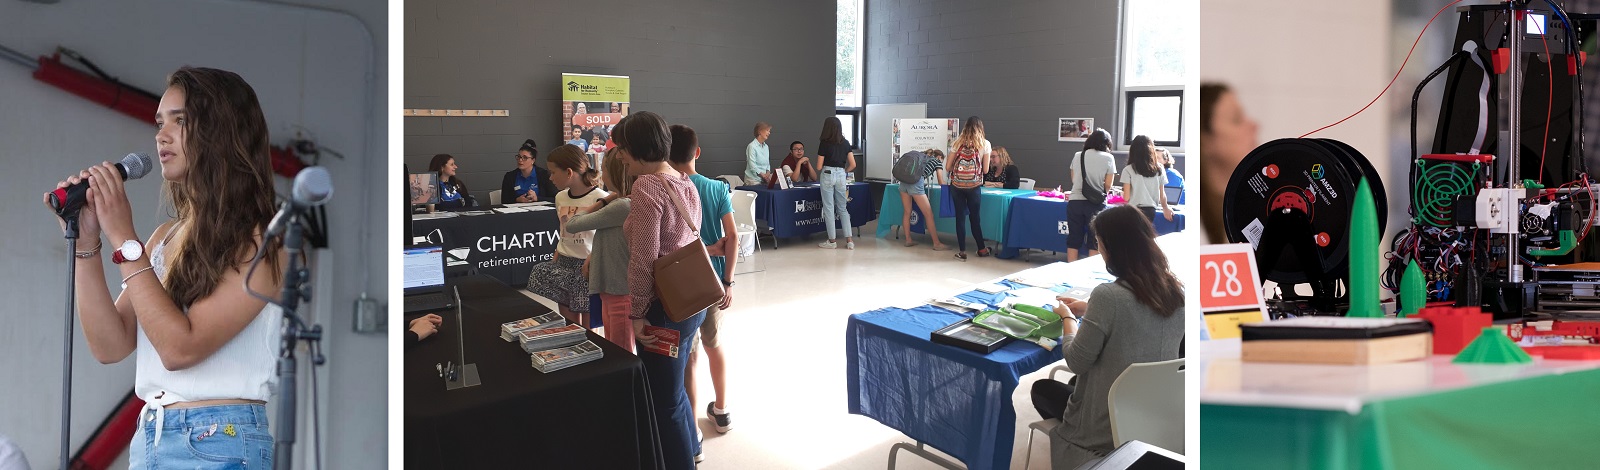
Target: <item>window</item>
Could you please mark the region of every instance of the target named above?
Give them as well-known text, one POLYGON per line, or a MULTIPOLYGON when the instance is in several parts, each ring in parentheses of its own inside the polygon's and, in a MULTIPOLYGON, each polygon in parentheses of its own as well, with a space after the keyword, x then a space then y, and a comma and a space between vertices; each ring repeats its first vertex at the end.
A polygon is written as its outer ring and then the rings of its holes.
POLYGON ((861 55, 863 6, 865 0, 837 0, 837 13, 836 44, 837 48, 836 69, 836 108, 860 108, 862 104, 862 59, 861 55))
POLYGON ((1130 145, 1134 135, 1144 135, 1152 139, 1157 146, 1179 146, 1182 127, 1182 113, 1183 89, 1156 91, 1127 91, 1125 100, 1126 106, 1124 128, 1128 130, 1124 134, 1123 145, 1130 145))
POLYGON ((1192 46, 1187 39, 1193 36, 1194 19, 1198 13, 1193 0, 1124 0, 1121 70, 1121 99, 1118 107, 1122 118, 1119 140, 1127 146, 1135 135, 1146 135, 1161 146, 1182 146, 1182 111, 1187 73, 1186 60, 1192 46))
POLYGON ((840 110, 836 112, 836 117, 840 120, 841 126, 841 131, 854 147, 859 150, 863 148, 861 140, 862 136, 857 117, 860 115, 860 109, 854 110, 840 110))

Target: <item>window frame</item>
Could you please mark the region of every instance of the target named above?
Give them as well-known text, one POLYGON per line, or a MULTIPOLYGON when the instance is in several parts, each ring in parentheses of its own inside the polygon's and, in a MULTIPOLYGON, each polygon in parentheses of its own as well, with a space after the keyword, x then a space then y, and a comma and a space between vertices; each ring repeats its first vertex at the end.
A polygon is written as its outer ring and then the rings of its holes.
POLYGON ((1177 129, 1178 141, 1153 141, 1154 145, 1164 147, 1181 147, 1184 140, 1184 101, 1186 97, 1184 86, 1171 86, 1125 87, 1121 104, 1123 118, 1121 122, 1121 146, 1126 147, 1130 146, 1134 136, 1132 128, 1135 116, 1134 109, 1134 102, 1137 98, 1152 97, 1175 97, 1179 98, 1177 129))

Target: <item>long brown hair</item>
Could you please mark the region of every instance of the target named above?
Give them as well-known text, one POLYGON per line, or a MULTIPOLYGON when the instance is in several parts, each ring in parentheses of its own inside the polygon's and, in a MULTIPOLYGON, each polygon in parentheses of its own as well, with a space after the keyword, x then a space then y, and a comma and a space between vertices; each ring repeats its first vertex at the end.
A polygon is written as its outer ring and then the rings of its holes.
POLYGON ((969 116, 953 146, 958 152, 961 148, 970 146, 972 148, 979 149, 983 140, 985 139, 985 134, 983 122, 978 116, 969 116))
POLYGON ((1128 163, 1139 176, 1152 177, 1163 174, 1164 162, 1157 162, 1156 150, 1151 139, 1144 135, 1138 135, 1133 138, 1129 151, 1128 163))
MULTIPOLYGON (((445 154, 436 154, 429 163, 429 171, 438 175, 441 170, 449 161, 454 159, 453 155, 445 154)), ((464 194, 468 193, 468 189, 458 175, 453 175, 447 180, 441 178, 440 182, 448 182, 457 186, 458 192, 464 194)))
POLYGON ((1118 278, 1133 293, 1140 303, 1149 307, 1161 316, 1169 316, 1184 307, 1183 285, 1170 270, 1167 258, 1154 241, 1156 235, 1151 221, 1138 209, 1130 205, 1122 205, 1102 211, 1090 223, 1098 238, 1107 271, 1118 278))
POLYGON ((1200 103, 1200 109, 1201 115, 1200 124, 1202 135, 1209 134, 1212 130, 1212 123, 1216 106, 1220 98, 1231 91, 1230 87, 1225 84, 1217 82, 1206 82, 1201 84, 1200 103))
MULTIPOLYGON (((250 85, 235 73, 216 69, 183 67, 169 77, 168 88, 184 91, 186 174, 182 181, 165 181, 164 191, 175 213, 177 235, 174 242, 182 248, 170 251, 166 287, 174 303, 183 309, 212 294, 224 276, 247 262, 259 247, 257 238, 274 215, 274 195, 267 126, 255 93, 250 85)), ((278 256, 267 256, 265 260, 274 279, 280 272, 278 256)))
POLYGON ((595 177, 599 176, 597 171, 589 166, 588 160, 580 148, 572 144, 565 144, 552 151, 547 155, 547 161, 559 168, 576 172, 584 186, 595 186, 595 177))
POLYGON ((831 116, 825 119, 823 129, 819 139, 822 144, 832 144, 849 143, 842 133, 842 125, 839 119, 835 116, 831 116))

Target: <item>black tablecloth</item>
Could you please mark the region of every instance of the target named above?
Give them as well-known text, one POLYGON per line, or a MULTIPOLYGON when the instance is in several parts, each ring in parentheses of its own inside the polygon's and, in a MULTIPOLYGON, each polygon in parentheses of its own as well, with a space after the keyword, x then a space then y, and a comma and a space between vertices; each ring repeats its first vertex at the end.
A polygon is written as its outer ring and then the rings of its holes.
POLYGON ((413 221, 413 234, 427 237, 427 243, 442 246, 447 250, 471 248, 464 257, 476 272, 491 276, 510 286, 525 286, 533 265, 552 258, 559 235, 559 222, 554 209, 520 213, 468 215, 436 219, 419 219, 413 221))
POLYGON ((545 307, 490 278, 480 275, 450 280, 461 290, 466 360, 477 365, 482 385, 447 391, 434 365, 458 360, 455 311, 441 313, 445 320, 436 336, 429 337, 404 354, 405 466, 410 469, 454 468, 660 468, 660 444, 643 367, 634 355, 589 332, 589 338, 604 349, 604 359, 545 374, 532 367, 529 354, 498 337, 499 324, 549 312, 545 307))

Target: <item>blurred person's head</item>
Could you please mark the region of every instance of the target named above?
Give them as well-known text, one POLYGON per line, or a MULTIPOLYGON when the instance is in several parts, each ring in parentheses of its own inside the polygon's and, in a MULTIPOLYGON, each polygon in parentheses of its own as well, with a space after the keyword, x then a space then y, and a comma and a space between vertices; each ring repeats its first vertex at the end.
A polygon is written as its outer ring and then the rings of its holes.
POLYGON ((550 174, 551 181, 558 188, 570 190, 592 187, 598 174, 596 170, 589 167, 588 160, 580 148, 572 144, 565 144, 558 147, 547 156, 547 169, 550 174))
POLYGON ((759 142, 765 143, 768 138, 770 137, 772 126, 765 122, 757 122, 753 130, 753 134, 759 142))
POLYGON ((994 146, 991 152, 991 173, 998 174, 1002 172, 1006 166, 1013 165, 1013 160, 1004 146, 994 146))
POLYGON ((517 169, 525 173, 529 171, 534 167, 537 155, 537 147, 535 141, 527 138, 521 146, 516 154, 517 164, 517 169))
POLYGON ((671 137, 667 122, 658 114, 648 111, 644 111, 626 116, 616 127, 613 139, 625 158, 629 159, 630 171, 636 172, 647 171, 644 164, 666 162, 670 156, 671 137))
POLYGON ((793 141, 790 146, 790 155, 796 158, 803 158, 805 155, 805 148, 804 144, 800 141, 793 141))
POLYGON ((607 189, 626 197, 630 191, 632 182, 638 177, 629 174, 627 161, 618 147, 613 147, 605 152, 602 163, 602 178, 607 189))
POLYGON ((1222 200, 1224 189, 1236 168, 1249 152, 1258 145, 1258 124, 1244 113, 1235 93, 1226 84, 1210 82, 1201 85, 1201 132, 1200 149, 1202 222, 1210 243, 1227 243, 1226 232, 1223 226, 1222 200))

